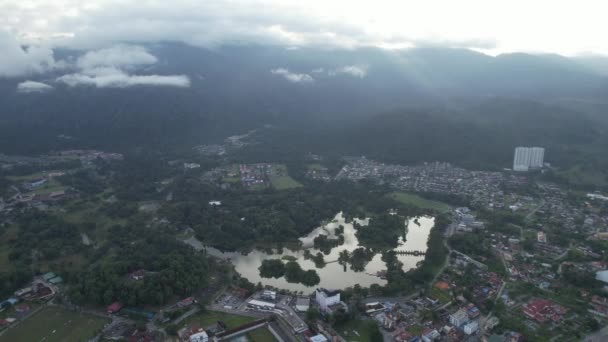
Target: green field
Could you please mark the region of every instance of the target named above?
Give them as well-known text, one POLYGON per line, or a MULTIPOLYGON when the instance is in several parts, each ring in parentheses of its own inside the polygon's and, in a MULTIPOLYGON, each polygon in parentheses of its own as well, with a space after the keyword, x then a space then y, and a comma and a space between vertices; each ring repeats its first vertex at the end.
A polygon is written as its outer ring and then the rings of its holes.
POLYGON ((429 296, 434 299, 438 300, 442 303, 446 303, 450 301, 451 301, 451 297, 449 293, 438 288, 434 287, 432 287, 429 296))
POLYGON ((303 185, 293 179, 289 176, 279 176, 277 177, 272 177, 271 176, 270 181, 273 187, 278 190, 282 190, 286 189, 297 188, 302 186, 303 185))
POLYGON ((58 308, 54 308, 48 307, 28 318, 17 326, 10 329, 0 336, 0 341, 41 341, 50 342, 85 341, 91 338, 97 334, 109 320, 89 315, 65 311, 58 308))
POLYGON ((575 185, 600 187, 608 185, 608 178, 604 172, 600 170, 596 170, 592 168, 584 167, 580 165, 576 165, 566 170, 558 172, 558 176, 559 175, 566 178, 568 182, 575 185))
POLYGON ((302 185, 289 176, 286 166, 282 164, 277 164, 273 166, 274 170, 273 175, 269 177, 271 184, 275 189, 280 190, 295 188, 303 186, 302 185))
POLYGON ((325 170, 326 168, 322 165, 318 163, 314 163, 312 164, 308 164, 307 166, 308 170, 317 170, 315 171, 325 170))
POLYGON ((335 331, 339 334, 345 339, 350 342, 368 342, 372 339, 370 337, 373 326, 376 326, 376 322, 372 320, 350 320, 345 323, 338 326, 334 327, 335 331))
POLYGON ((415 194, 408 193, 402 192, 394 192, 389 195, 390 197, 402 203, 416 206, 420 208, 431 209, 441 212, 449 211, 450 207, 448 204, 442 202, 431 200, 426 199, 415 194))
POLYGON ((190 317, 185 322, 189 324, 194 323, 198 324, 202 327, 207 327, 213 325, 219 321, 223 321, 229 328, 233 328, 255 320, 255 318, 246 316, 235 315, 219 312, 206 312, 190 317))
POLYGON ((250 332, 247 335, 249 341, 254 342, 275 342, 276 340, 275 338, 270 331, 266 328, 261 328, 250 332))

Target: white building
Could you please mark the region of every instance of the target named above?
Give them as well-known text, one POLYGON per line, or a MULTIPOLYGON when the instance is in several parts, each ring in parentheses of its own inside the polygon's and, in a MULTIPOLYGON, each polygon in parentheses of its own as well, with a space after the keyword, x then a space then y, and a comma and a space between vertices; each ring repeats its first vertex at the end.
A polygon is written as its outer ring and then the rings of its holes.
POLYGON ((460 327, 461 326, 469 321, 469 317, 466 311, 462 309, 460 309, 454 313, 449 316, 450 323, 456 327, 460 327))
POLYGON ((327 342, 328 340, 324 335, 320 334, 310 337, 310 341, 313 342, 327 342))
POLYGON ((265 300, 274 301, 276 301, 277 295, 277 291, 265 290, 262 292, 261 298, 265 300))
POLYGON ((189 342, 208 342, 209 339, 207 333, 204 331, 197 333, 190 336, 189 338, 189 342))
POLYGON ((514 155, 513 168, 514 171, 527 171, 530 169, 535 169, 542 168, 544 163, 544 148, 540 147, 516 147, 514 155))
POLYGON ((307 297, 299 297, 300 298, 297 298, 295 309, 300 312, 305 312, 309 309, 310 305, 310 299, 307 297))
POLYGON ((329 306, 340 303, 340 292, 337 290, 329 290, 322 288, 318 288, 315 292, 315 298, 322 311, 329 311, 329 306))
POLYGON ((545 233, 541 231, 540 230, 537 234, 537 242, 542 243, 547 243, 547 239, 545 233))
POLYGON ((464 326, 463 331, 466 333, 464 334, 470 335, 474 333, 478 330, 478 325, 477 321, 473 321, 471 322, 470 322, 464 326))

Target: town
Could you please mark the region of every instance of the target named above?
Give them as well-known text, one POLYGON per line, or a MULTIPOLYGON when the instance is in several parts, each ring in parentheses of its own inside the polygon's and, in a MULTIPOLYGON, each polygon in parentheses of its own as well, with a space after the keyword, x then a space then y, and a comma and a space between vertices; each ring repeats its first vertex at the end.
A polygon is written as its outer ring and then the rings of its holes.
MULTIPOLYGON (((164 305, 146 306, 114 301, 102 309, 79 306, 71 301, 69 294, 70 281, 64 281, 62 271, 54 270, 34 275, 26 286, 14 289, 13 295, 2 299, 0 340, 25 327, 35 329, 42 317, 61 317, 49 324, 64 324, 50 327, 49 335, 61 328, 66 335, 72 324, 87 324, 97 340, 160 341, 222 341, 244 336, 254 341, 353 341, 516 341, 543 340, 549 330, 554 339, 567 341, 594 333, 608 321, 608 265, 605 254, 608 237, 608 201, 600 193, 573 193, 556 184, 538 179, 538 174, 509 171, 471 171, 438 161, 409 166, 385 164, 363 158, 343 158, 344 166, 333 176, 319 157, 301 173, 311 181, 320 183, 369 181, 389 188, 397 200, 431 209, 450 218, 443 235, 448 254, 442 267, 436 270, 431 282, 412 293, 387 295, 378 287, 363 288, 356 286, 343 289, 311 288, 310 292, 292 292, 270 286, 249 284, 243 279, 227 283, 216 281, 186 297, 174 298, 164 305)), ((7 214, 26 210, 55 211, 85 195, 69 182, 82 169, 97 172, 108 164, 123 163, 125 158, 119 154, 88 150, 71 150, 38 159, 2 158, 5 170, 33 163, 47 163, 52 169, 22 176, 11 176, 11 196, 0 201, 0 210, 7 214), (67 168, 54 168, 67 162, 67 168)), ((285 165, 268 163, 230 164, 205 171, 196 159, 174 164, 175 175, 159 184, 157 191, 164 193, 178 178, 192 175, 201 182, 227 192, 231 187, 241 187, 248 191, 291 189, 305 186, 291 177, 285 165)), ((142 267, 123 274, 123 281, 133 284, 143 284, 158 272, 142 267)), ((186 228, 177 239, 193 246, 201 254, 206 248, 194 237, 192 228, 186 228)), ((160 204, 139 203, 140 213, 157 212, 160 204)), ((222 208, 221 191, 219 198, 207 202, 210 208, 222 208)), ((82 244, 95 246, 89 235, 82 233, 82 244)), ((231 268, 229 261, 220 259, 223 271, 231 268)), ((152 221, 157 225, 171 225, 163 218, 152 221)), ((111 206, 114 200, 108 196, 105 206, 111 206)))

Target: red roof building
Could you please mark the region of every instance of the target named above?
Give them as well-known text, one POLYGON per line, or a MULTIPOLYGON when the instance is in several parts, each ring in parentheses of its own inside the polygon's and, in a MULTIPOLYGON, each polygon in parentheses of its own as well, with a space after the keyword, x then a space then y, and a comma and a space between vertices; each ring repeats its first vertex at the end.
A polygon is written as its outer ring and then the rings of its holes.
POLYGON ((177 303, 178 308, 179 307, 183 307, 188 306, 194 303, 196 303, 196 300, 193 298, 195 297, 188 297, 184 299, 183 299, 177 303))
POLYGON ((553 321, 554 323, 558 323, 562 320, 563 316, 567 311, 565 308, 549 300, 535 299, 530 301, 522 307, 523 312, 526 317, 533 320, 537 321, 539 323, 544 323, 548 321, 553 321))
POLYGON ((115 302, 113 303, 107 307, 107 313, 109 314, 113 314, 118 312, 122 309, 123 305, 123 304, 119 302, 115 302))
POLYGON ((21 313, 29 311, 30 309, 29 305, 25 304, 21 304, 14 307, 16 312, 21 313))

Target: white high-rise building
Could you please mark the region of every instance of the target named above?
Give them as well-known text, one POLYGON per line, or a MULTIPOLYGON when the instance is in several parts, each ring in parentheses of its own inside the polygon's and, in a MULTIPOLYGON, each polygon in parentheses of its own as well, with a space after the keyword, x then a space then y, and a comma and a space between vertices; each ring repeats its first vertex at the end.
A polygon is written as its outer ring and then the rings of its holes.
POLYGON ((513 165, 513 171, 527 171, 530 169, 542 168, 544 161, 544 148, 540 147, 516 147, 515 150, 513 165))

